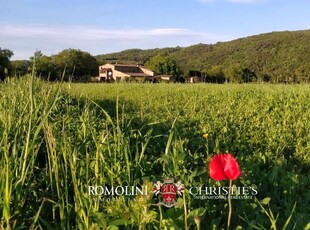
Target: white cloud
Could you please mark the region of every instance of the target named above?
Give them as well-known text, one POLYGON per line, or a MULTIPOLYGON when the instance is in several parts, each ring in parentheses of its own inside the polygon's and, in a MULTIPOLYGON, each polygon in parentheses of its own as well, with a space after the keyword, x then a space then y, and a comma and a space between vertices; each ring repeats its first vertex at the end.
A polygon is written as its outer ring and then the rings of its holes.
POLYGON ((130 39, 136 39, 144 37, 153 36, 159 36, 163 37, 167 36, 186 35, 191 33, 189 30, 176 28, 163 28, 147 30, 135 29, 113 30, 102 29, 98 28, 86 27, 47 27, 36 25, 1 25, 0 36, 11 37, 38 38, 38 37, 45 38, 69 39, 96 40, 123 39, 123 38, 130 39))
POLYGON ((140 48, 144 49, 151 48, 156 48, 172 46, 186 46, 198 43, 213 43, 219 41, 225 41, 233 39, 233 37, 202 32, 198 32, 187 29, 179 28, 165 28, 143 29, 105 29, 94 27, 77 26, 73 27, 64 26, 60 27, 37 25, 0 24, 0 43, 3 48, 7 48, 13 50, 14 54, 13 59, 28 59, 36 50, 40 50, 47 55, 55 54, 64 49, 71 48, 79 49, 87 51, 94 55, 99 54, 113 52, 131 48, 140 48))

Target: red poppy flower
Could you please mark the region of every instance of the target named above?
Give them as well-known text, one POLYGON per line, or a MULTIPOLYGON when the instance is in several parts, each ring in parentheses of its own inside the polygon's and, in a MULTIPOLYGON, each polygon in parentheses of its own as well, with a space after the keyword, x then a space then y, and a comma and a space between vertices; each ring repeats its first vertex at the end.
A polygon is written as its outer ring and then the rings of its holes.
POLYGON ((223 180, 227 179, 234 180, 240 177, 241 175, 241 171, 238 164, 237 160, 230 154, 218 154, 211 158, 211 160, 209 166, 209 173, 211 178, 215 180, 223 180))

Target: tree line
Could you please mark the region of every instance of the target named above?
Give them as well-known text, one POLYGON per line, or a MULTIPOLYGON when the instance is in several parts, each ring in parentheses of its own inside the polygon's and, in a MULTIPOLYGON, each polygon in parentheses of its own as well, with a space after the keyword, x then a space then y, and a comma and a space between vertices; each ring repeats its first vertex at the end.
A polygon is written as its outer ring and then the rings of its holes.
POLYGON ((85 82, 89 81, 92 76, 98 75, 98 63, 96 58, 87 52, 79 50, 73 49, 66 49, 57 54, 49 56, 45 55, 40 51, 36 51, 32 57, 30 57, 30 60, 25 60, 9 61, 9 60, 13 54, 12 50, 10 56, 0 50, 0 57, 5 56, 6 63, 1 60, 0 64, 0 68, 2 79, 6 76, 23 76, 32 72, 33 71, 40 77, 43 79, 53 81, 60 80, 69 81, 67 80, 76 81, 80 81, 85 82), (6 72, 2 71, 2 69, 6 69, 6 72))
POLYGON ((96 57, 100 62, 111 61, 117 62, 128 61, 134 61, 140 64, 145 64, 152 58, 158 56, 164 57, 171 60, 177 65, 179 74, 183 76, 201 76, 203 81, 216 83, 229 82, 239 83, 248 82, 296 83, 305 82, 310 82, 310 30, 305 30, 301 31, 295 31, 275 32, 263 34, 242 38, 227 42, 219 42, 215 44, 198 44, 187 47, 181 47, 143 50, 135 49, 126 50, 121 52, 103 55, 99 55, 96 57))
POLYGON ((203 82, 217 83, 230 82, 236 83, 259 82, 286 83, 293 83, 310 82, 310 30, 289 32, 291 31, 267 33, 234 40, 229 42, 219 42, 215 44, 198 44, 187 47, 161 48, 143 50, 139 49, 130 49, 119 52, 94 56, 84 51, 72 49, 66 49, 55 55, 47 56, 40 51, 35 52, 34 56, 25 61, 9 61, 13 54, 13 52, 7 49, 0 49, 0 76, 2 80, 6 76, 21 76, 30 72, 35 62, 36 73, 43 78, 54 81, 59 80, 64 77, 64 80, 87 81, 93 76, 98 76, 98 66, 107 63, 128 63, 145 65, 157 74, 173 75, 179 77, 195 76, 200 77, 203 82))

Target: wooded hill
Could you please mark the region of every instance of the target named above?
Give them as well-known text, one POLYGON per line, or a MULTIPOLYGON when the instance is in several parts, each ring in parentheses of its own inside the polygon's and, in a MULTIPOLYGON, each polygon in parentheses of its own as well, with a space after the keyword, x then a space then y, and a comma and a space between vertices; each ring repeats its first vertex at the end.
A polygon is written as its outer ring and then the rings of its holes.
POLYGON ((247 37, 227 42, 219 42, 215 44, 199 44, 187 47, 181 47, 143 50, 139 49, 134 49, 126 50, 121 52, 102 55, 96 57, 100 65, 107 62, 131 62, 144 64, 152 58, 156 56, 164 56, 174 61, 180 69, 183 76, 194 75, 202 75, 206 81, 213 82, 222 82, 225 80, 232 82, 250 82, 259 81, 282 82, 310 82, 310 30, 296 31, 274 32, 247 37))

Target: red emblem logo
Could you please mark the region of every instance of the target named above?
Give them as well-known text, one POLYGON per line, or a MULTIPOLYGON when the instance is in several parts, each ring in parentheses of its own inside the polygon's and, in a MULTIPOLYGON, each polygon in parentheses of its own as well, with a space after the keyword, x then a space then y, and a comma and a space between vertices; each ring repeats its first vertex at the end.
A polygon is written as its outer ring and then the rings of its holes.
POLYGON ((155 195, 161 194, 163 200, 164 201, 159 203, 169 208, 173 206, 175 206, 174 205, 176 201, 176 197, 177 195, 181 196, 185 189, 184 184, 181 183, 181 181, 179 181, 176 183, 174 183, 174 179, 169 178, 164 180, 164 183, 159 182, 161 181, 156 181, 158 182, 154 184, 154 188, 153 193, 154 191, 155 195))

